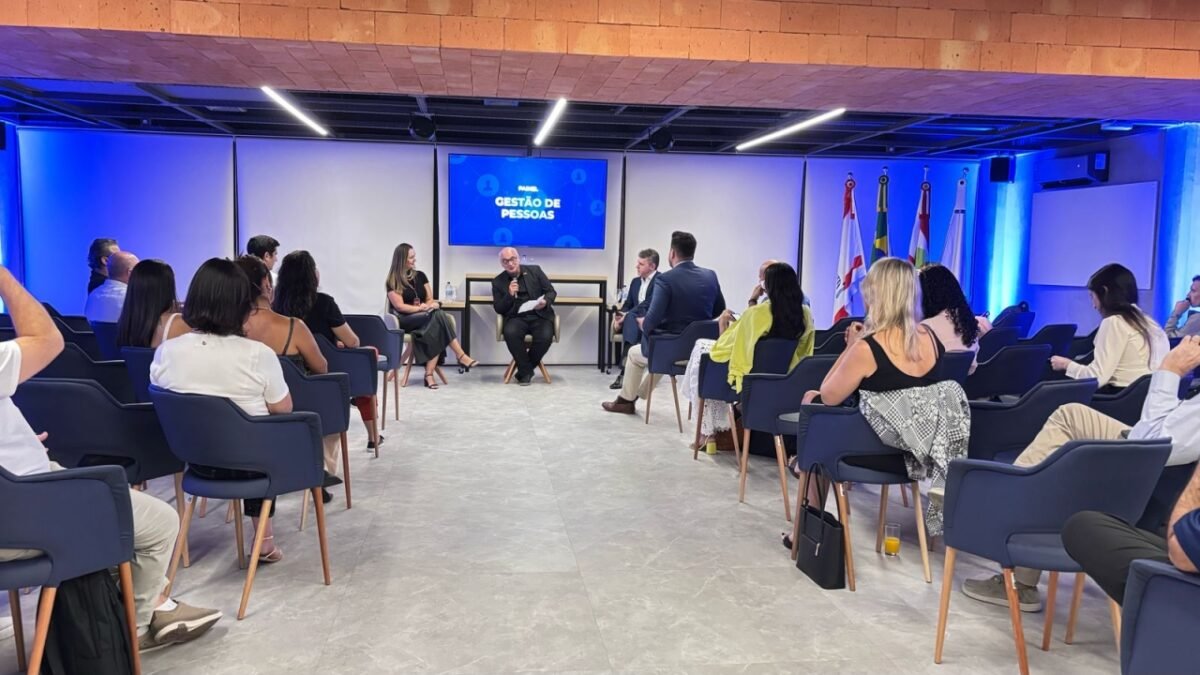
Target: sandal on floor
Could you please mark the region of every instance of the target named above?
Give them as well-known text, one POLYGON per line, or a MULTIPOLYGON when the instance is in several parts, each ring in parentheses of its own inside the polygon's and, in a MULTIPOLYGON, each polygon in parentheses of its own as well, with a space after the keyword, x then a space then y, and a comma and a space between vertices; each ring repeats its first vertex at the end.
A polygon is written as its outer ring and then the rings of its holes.
POLYGON ((791 535, 787 533, 783 533, 781 538, 781 542, 784 547, 790 551, 793 547, 791 535))
MULTIPOLYGON (((283 559, 283 554, 281 548, 275 547, 268 553, 260 554, 259 559, 259 564, 270 564, 278 562, 283 559)), ((264 541, 273 540, 273 535, 268 537, 264 537, 264 541)))
POLYGON ((424 383, 425 388, 436 390, 439 388, 436 379, 435 375, 431 374, 427 374, 424 378, 425 382, 424 383))
POLYGON ((479 364, 478 360, 468 356, 465 358, 469 359, 469 363, 459 360, 457 365, 465 372, 469 372, 471 368, 475 367, 479 364))

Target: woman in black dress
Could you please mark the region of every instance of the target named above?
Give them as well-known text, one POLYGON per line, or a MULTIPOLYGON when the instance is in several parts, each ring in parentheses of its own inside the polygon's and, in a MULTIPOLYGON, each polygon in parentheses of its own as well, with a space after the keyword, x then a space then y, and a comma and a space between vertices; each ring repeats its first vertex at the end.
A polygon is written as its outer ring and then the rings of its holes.
POLYGON ((390 312, 397 317, 400 327, 413 338, 411 344, 413 362, 425 364, 425 387, 437 390, 435 372, 439 358, 448 347, 453 351, 460 366, 468 370, 478 363, 468 355, 459 343, 454 327, 446 313, 440 309, 440 303, 432 297, 431 285, 426 275, 415 268, 416 254, 411 244, 403 243, 395 248, 386 286, 390 312))

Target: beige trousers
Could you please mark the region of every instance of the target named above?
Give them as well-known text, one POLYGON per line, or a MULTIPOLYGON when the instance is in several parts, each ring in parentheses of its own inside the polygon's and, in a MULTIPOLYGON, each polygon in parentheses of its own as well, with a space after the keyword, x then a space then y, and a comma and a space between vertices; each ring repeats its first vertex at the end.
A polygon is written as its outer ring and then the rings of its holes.
POLYGON ((645 398, 657 382, 657 376, 646 375, 647 359, 643 356, 640 343, 631 347, 626 357, 625 372, 620 398, 629 401, 636 401, 639 397, 645 398))
POLYGON ((338 471, 340 463, 340 434, 332 434, 323 437, 324 463, 324 470, 331 475, 338 475, 338 471))

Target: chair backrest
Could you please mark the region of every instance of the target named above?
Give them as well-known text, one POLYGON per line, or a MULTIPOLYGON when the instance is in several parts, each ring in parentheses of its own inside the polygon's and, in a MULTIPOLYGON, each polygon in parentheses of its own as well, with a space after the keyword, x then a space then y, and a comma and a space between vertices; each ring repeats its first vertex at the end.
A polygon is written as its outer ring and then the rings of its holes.
POLYGON ((1010 327, 1017 327, 1020 339, 1027 337, 1037 313, 1030 311, 1029 303, 1022 301, 1017 304, 1007 307, 998 314, 993 324, 993 328, 1010 327))
POLYGON ((798 339, 780 338, 761 338, 754 344, 754 355, 752 369, 753 373, 783 374, 787 373, 798 344, 798 339))
POLYGON ((858 408, 832 407, 817 405, 807 405, 800 408, 800 430, 797 436, 798 465, 805 470, 816 462, 822 465, 835 481, 847 480, 842 475, 842 459, 852 456, 901 454, 900 450, 884 445, 858 408))
POLYGON ((154 358, 155 350, 151 348, 131 347, 122 347, 120 351, 125 364, 126 373, 133 391, 134 400, 139 403, 150 403, 149 393, 150 381, 150 366, 154 358))
POLYGON ((1051 347, 1052 355, 1067 355, 1071 350, 1071 344, 1078 326, 1074 324, 1047 324, 1041 328, 1031 337, 1021 341, 1020 344, 1045 344, 1051 347))
POLYGON ((834 322, 829 328, 823 329, 817 329, 815 332, 815 344, 819 345, 824 343, 833 333, 844 333, 853 322, 864 322, 864 317, 858 316, 853 317, 845 317, 834 322))
POLYGON ((67 468, 108 464, 120 465, 125 469, 129 483, 137 483, 182 471, 184 464, 171 453, 154 410, 151 405, 122 405, 94 380, 34 378, 20 385, 12 398, 32 428, 49 433, 48 445, 51 458, 67 468))
POLYGON ((1140 419, 1145 400, 1149 392, 1152 375, 1148 374, 1140 377, 1118 392, 1111 394, 1095 394, 1090 403, 1091 407, 1130 426, 1135 425, 1140 419))
POLYGON ((101 351, 95 335, 92 331, 90 324, 84 323, 85 328, 81 330, 68 324, 63 318, 54 317, 54 320, 66 342, 77 345, 94 360, 100 361, 105 359, 101 351))
POLYGON ((972 366, 976 359, 976 353, 970 350, 948 351, 938 360, 937 371, 934 376, 937 381, 944 381, 951 380, 959 383, 959 385, 965 387, 972 366))
POLYGON ((1017 344, 1019 339, 1018 330, 1014 327, 994 328, 981 336, 978 341, 979 347, 977 359, 980 363, 990 360, 1001 348, 1017 344))
POLYGON ((1075 336, 1072 340, 1068 352, 1065 356, 1078 360, 1081 356, 1093 352, 1095 337, 1098 331, 1098 327, 1085 336, 1075 336))
POLYGON ((0 341, 7 341, 12 340, 16 338, 16 332, 14 328, 10 327, 0 327, 0 341))
POLYGON ((816 345, 814 349, 814 355, 836 355, 840 354, 845 350, 846 346, 845 332, 834 332, 828 334, 823 342, 816 345))
POLYGON ((1007 395, 1022 396, 1031 389, 1042 379, 1050 353, 1050 347, 1046 345, 1014 345, 1001 348, 989 361, 979 363, 974 373, 970 375, 964 388, 969 399, 980 399, 1007 395))
POLYGON ((1200 619, 1194 609, 1200 604, 1200 575, 1182 572, 1169 563, 1147 560, 1136 560, 1131 565, 1122 606, 1122 618, 1120 636, 1121 675, 1158 675, 1168 673, 1189 673, 1196 670, 1195 655, 1189 646, 1200 628, 1200 619))
POLYGON ((90 324, 102 359, 107 360, 121 360, 120 349, 117 344, 117 324, 110 322, 95 322, 90 324))
POLYGON ((744 377, 740 398, 742 409, 742 421, 745 428, 775 434, 779 415, 800 410, 802 397, 806 391, 817 390, 837 359, 834 355, 804 357, 788 375, 751 374, 744 377))
POLYGON ((691 322, 680 334, 656 334, 649 337, 650 353, 645 355, 648 361, 648 371, 655 374, 669 374, 675 362, 688 360, 696 341, 700 339, 717 339, 719 332, 718 322, 713 320, 691 322))
POLYGON ((76 344, 66 343, 63 351, 45 368, 33 377, 38 378, 89 379, 97 382, 122 403, 135 403, 134 393, 124 365, 121 361, 94 361, 76 344))
POLYGON ((381 355, 387 357, 390 369, 398 367, 403 346, 403 332, 390 332, 381 315, 348 314, 344 317, 351 328, 359 338, 362 345, 375 347, 381 355))
POLYGON ((1096 379, 1064 379, 1038 383, 1013 403, 971 402, 971 432, 968 447, 968 458, 989 460, 1010 461, 1029 445, 1053 412, 1062 406, 1071 403, 1088 403, 1095 391, 1096 379))
POLYGON ((349 376, 350 393, 352 397, 376 395, 378 387, 377 361, 371 350, 362 348, 348 349, 337 349, 325 336, 317 335, 316 340, 319 347, 329 364, 329 372, 343 372, 349 376))
POLYGON ((318 375, 306 375, 293 360, 285 357, 279 357, 285 379, 292 397, 294 411, 315 412, 321 419, 322 435, 338 434, 347 431, 350 421, 350 390, 349 375, 342 373, 330 373, 318 375))
POLYGON ((11 315, 4 313, 6 314, 0 314, 0 328, 13 328, 12 318, 11 315))

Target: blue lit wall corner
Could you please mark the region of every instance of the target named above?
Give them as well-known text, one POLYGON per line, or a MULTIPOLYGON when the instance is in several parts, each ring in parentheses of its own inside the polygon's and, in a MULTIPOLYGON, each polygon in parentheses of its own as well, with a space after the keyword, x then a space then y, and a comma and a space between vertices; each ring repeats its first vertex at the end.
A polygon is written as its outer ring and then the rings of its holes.
POLYGON ((1160 191, 1160 212, 1155 264, 1154 303, 1166 317, 1174 303, 1183 297, 1193 276, 1200 274, 1200 171, 1200 124, 1188 123, 1169 128, 1163 132, 1164 148, 1163 175, 1160 191))
MULTIPOLYGON (((971 276, 969 296, 976 312, 989 311, 993 317, 1004 308, 1021 300, 1026 291, 1028 260, 1028 237, 1032 210, 1033 170, 1037 152, 1015 157, 1014 183, 992 182, 980 176, 977 194, 974 242, 971 258, 974 272, 971 276)), ((987 164, 985 160, 979 164, 981 173, 987 164)))
POLYGON ((0 132, 3 136, 0 152, 0 264, 7 266, 18 280, 24 281, 23 267, 22 216, 20 193, 18 138, 15 126, 0 122, 0 132))

